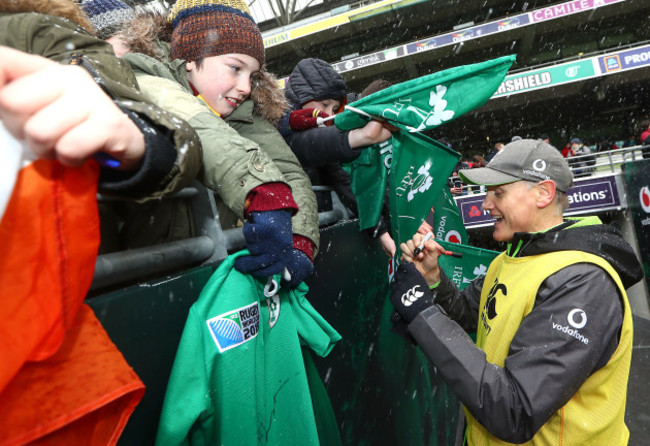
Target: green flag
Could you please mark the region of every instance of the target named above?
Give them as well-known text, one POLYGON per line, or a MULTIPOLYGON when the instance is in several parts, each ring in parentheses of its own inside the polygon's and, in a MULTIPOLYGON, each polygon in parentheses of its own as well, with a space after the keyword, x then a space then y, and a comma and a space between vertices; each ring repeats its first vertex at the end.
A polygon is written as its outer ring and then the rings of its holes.
POLYGON ((377 118, 386 120, 397 127, 410 132, 419 132, 437 127, 483 105, 493 94, 499 86, 517 56, 510 55, 480 63, 455 67, 401 83, 372 94, 350 104, 335 119, 335 125, 344 131, 361 127, 370 119, 377 118))
POLYGON ((446 184, 449 175, 459 159, 460 155, 446 146, 430 138, 418 133, 397 132, 392 138, 393 150, 393 157, 390 175, 390 197, 389 201, 391 220, 392 234, 398 248, 396 255, 400 256, 399 244, 409 239, 415 234, 434 203, 439 192, 446 184))
POLYGON ((434 206, 434 235, 437 240, 442 240, 453 243, 468 244, 468 238, 462 217, 449 189, 446 183, 435 197, 434 206))
POLYGON ((436 240, 444 249, 454 252, 462 254, 462 258, 458 258, 451 256, 443 255, 439 257, 439 265, 445 273, 456 285, 461 290, 468 286, 470 282, 477 278, 485 276, 489 265, 496 256, 500 254, 499 252, 465 245, 436 240))
POLYGON ((342 166, 350 173, 351 181, 351 187, 358 204, 358 215, 360 230, 376 226, 379 220, 384 200, 387 183, 392 160, 392 138, 385 142, 361 150, 360 156, 353 161, 342 166))
MULTIPOLYGON (((384 199, 387 177, 391 162, 391 151, 396 152, 395 145, 412 144, 413 140, 405 140, 400 134, 434 128, 484 104, 498 88, 516 57, 512 55, 480 63, 452 68, 395 85, 360 99, 336 116, 335 124, 339 129, 347 130, 362 127, 372 118, 385 119, 404 131, 394 133, 390 143, 365 149, 357 160, 347 165, 351 175, 353 191, 358 202, 360 229, 376 226, 384 199)), ((446 198, 437 198, 439 222, 456 221, 455 212, 446 198), (450 216, 441 219, 448 211, 450 216)), ((449 176, 453 167, 443 171, 440 165, 432 165, 436 179, 449 176)), ((432 192, 443 190, 443 182, 440 187, 432 186, 426 195, 439 195, 432 192)), ((435 201, 435 197, 429 199, 428 208, 417 210, 427 213, 435 201)), ((393 228, 393 238, 398 242, 404 238, 398 236, 397 228, 393 228)), ((460 241, 464 240, 457 224, 449 224, 461 234, 460 241)), ((393 153, 393 167, 399 156, 393 153)), ((421 220, 418 215, 414 220, 421 220)))

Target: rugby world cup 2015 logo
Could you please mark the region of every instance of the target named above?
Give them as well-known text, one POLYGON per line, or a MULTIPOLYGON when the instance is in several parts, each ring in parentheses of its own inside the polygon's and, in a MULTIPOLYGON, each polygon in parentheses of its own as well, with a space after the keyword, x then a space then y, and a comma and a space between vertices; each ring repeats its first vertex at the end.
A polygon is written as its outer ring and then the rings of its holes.
POLYGON ((249 305, 220 315, 207 320, 206 323, 209 331, 216 345, 221 353, 238 346, 251 340, 256 337, 259 331, 260 312, 258 303, 256 302, 249 305))
POLYGON ((650 190, 648 186, 644 186, 640 189, 639 196, 639 200, 641 207, 646 213, 650 213, 650 190))

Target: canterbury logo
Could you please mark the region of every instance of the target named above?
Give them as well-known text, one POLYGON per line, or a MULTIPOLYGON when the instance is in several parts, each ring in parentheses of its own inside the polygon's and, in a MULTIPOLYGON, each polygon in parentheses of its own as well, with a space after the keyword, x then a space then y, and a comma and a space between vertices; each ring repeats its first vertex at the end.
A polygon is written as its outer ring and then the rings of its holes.
POLYGON ((421 285, 417 285, 412 288, 406 291, 401 297, 401 301, 403 305, 407 307, 410 306, 421 297, 425 294, 421 291, 416 291, 421 285))

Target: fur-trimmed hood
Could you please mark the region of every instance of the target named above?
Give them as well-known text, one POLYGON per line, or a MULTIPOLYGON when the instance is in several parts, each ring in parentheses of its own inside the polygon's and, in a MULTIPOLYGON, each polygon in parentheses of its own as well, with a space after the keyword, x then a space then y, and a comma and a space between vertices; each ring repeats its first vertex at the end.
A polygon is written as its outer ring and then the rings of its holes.
POLYGON ((94 36, 95 32, 87 16, 78 4, 72 1, 33 0, 4 0, 0 2, 0 12, 5 13, 26 13, 31 12, 55 16, 67 19, 80 26, 94 36))
MULTIPOLYGON (((142 53, 161 61, 169 60, 170 55, 169 46, 173 29, 165 14, 161 12, 139 11, 131 22, 126 23, 117 35, 132 52, 142 53)), ((264 66, 260 71, 254 74, 251 80, 251 98, 254 103, 254 113, 266 119, 275 125, 289 108, 288 104, 275 76, 267 71, 264 66)))

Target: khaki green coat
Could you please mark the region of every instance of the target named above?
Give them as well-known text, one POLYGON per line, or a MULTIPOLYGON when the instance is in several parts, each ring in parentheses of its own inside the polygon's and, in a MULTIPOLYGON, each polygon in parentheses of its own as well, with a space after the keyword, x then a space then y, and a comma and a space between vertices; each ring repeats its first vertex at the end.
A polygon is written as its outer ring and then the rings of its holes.
POLYGON ((140 93, 136 79, 128 64, 116 57, 110 44, 98 39, 79 26, 66 19, 35 13, 0 13, 0 44, 29 53, 39 55, 62 63, 69 64, 74 54, 82 56, 82 63, 93 75, 98 83, 112 95, 118 105, 146 116, 159 127, 167 129, 173 136, 178 155, 174 166, 168 175, 162 180, 155 193, 138 199, 145 201, 173 193, 190 184, 197 174, 201 160, 201 146, 196 132, 186 123, 169 113, 153 105, 140 93))
POLYGON ((299 207, 299 212, 292 218, 293 233, 306 237, 313 241, 317 250, 319 243, 318 213, 316 199, 309 178, 304 171, 300 163, 276 128, 263 118, 253 113, 253 101, 249 99, 243 103, 226 119, 227 123, 241 135, 257 143, 283 173, 286 180, 291 187, 293 196, 299 207))
MULTIPOLYGON (((319 238, 316 205, 310 183, 297 160, 282 140, 282 145, 268 144, 271 139, 281 137, 269 123, 252 115, 252 105, 244 107, 249 110, 230 122, 231 126, 215 114, 201 101, 193 95, 187 78, 184 61, 163 62, 143 54, 126 54, 123 59, 130 63, 142 91, 159 106, 173 112, 186 121, 197 131, 203 146, 203 165, 199 177, 203 184, 215 191, 237 218, 243 217, 245 199, 254 188, 264 183, 281 182, 289 185, 300 210, 292 221, 294 233, 308 237, 318 247, 319 238), (263 143, 263 150, 258 143, 263 143)), ((232 219, 220 212, 222 225, 232 219)))

